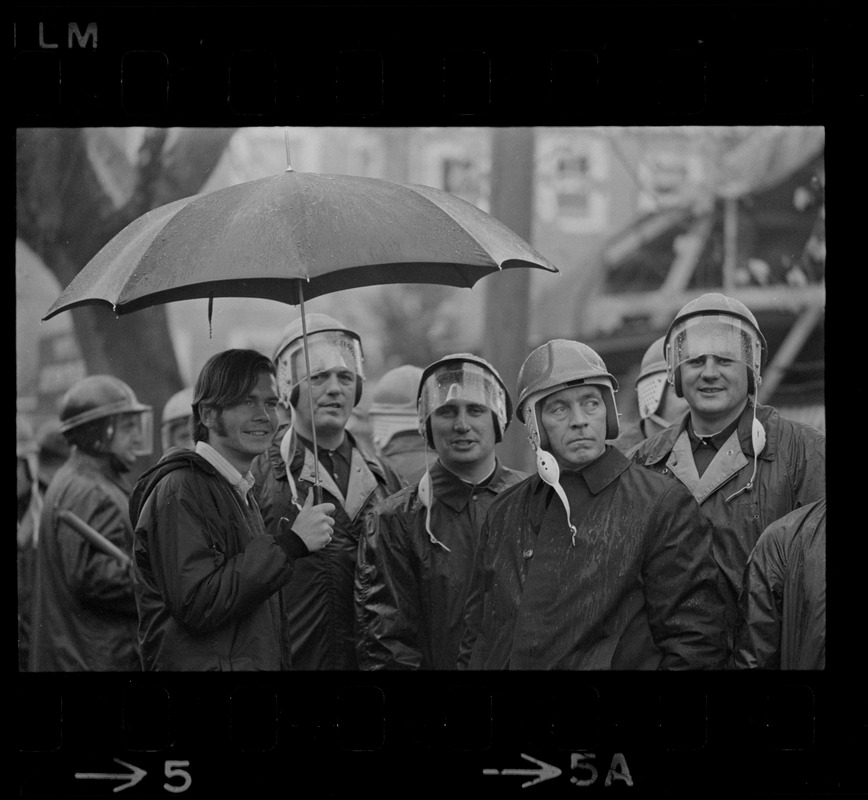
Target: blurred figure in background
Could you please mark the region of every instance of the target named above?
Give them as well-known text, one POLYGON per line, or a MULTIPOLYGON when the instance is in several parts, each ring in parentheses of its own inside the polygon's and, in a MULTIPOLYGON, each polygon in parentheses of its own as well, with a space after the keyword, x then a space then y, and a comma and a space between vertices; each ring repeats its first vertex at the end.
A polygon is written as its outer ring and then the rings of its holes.
POLYGON ((255 479, 254 491, 268 532, 274 533, 284 518, 291 526, 315 491, 317 458, 321 495, 314 502, 333 505, 334 533, 327 546, 297 563, 294 578, 282 591, 294 670, 357 670, 353 591, 358 544, 369 510, 403 485, 391 468, 363 447, 346 429, 352 410, 361 399, 364 377, 360 336, 324 313, 305 316, 308 345, 306 357, 300 317, 287 327, 274 352, 280 403, 291 412, 291 423, 279 428, 267 451, 256 457, 250 469, 255 479))
MULTIPOLYGON (((18 608, 19 636, 19 669, 24 670, 28 669, 33 586, 35 575, 39 520, 43 504, 43 497, 54 475, 69 456, 69 445, 61 433, 59 419, 45 421, 38 429, 33 438, 21 440, 22 428, 19 427, 19 512, 18 535, 18 608), (27 505, 23 512, 21 504, 22 472, 25 478, 27 505)), ((29 426, 25 422, 24 434, 29 436, 29 426)))
POLYGON ((416 484, 426 470, 425 439, 420 435, 417 405, 417 394, 423 369, 413 365, 403 365, 386 372, 377 384, 373 393, 373 401, 369 411, 374 448, 378 456, 389 464, 407 484, 416 484))
POLYGON ((174 394, 165 404, 161 417, 161 437, 163 454, 171 447, 180 447, 191 451, 195 447, 192 436, 192 417, 193 387, 187 387, 174 394))
POLYGON ((826 499, 823 498, 793 511, 769 525, 760 537, 748 560, 739 602, 740 620, 733 662, 734 667, 740 669, 820 670, 825 668, 826 612, 826 499))
POLYGON ((653 342, 646 351, 642 359, 636 385, 639 420, 621 433, 612 444, 629 456, 632 449, 638 444, 650 436, 666 428, 685 414, 689 408, 686 399, 677 395, 667 381, 667 365, 664 349, 664 337, 660 337, 653 342))
POLYGON ((141 669, 136 629, 137 621, 131 569, 85 540, 64 514, 69 512, 128 555, 132 556, 133 533, 128 510, 130 487, 127 474, 138 458, 151 452, 152 408, 140 403, 129 385, 110 375, 92 375, 72 385, 61 402, 60 429, 71 446, 71 455, 56 473, 45 495, 38 536, 30 661, 31 671, 124 671, 141 669))
POLYGON ((446 356, 421 371, 415 394, 418 398, 417 435, 435 451, 429 471, 415 484, 393 495, 374 509, 360 546, 356 577, 356 610, 359 662, 361 669, 457 669, 458 650, 464 631, 464 605, 469 593, 485 515, 493 500, 527 475, 504 467, 496 458, 495 445, 500 442, 512 416, 511 400, 497 371, 487 361, 471 354, 461 353, 446 356))

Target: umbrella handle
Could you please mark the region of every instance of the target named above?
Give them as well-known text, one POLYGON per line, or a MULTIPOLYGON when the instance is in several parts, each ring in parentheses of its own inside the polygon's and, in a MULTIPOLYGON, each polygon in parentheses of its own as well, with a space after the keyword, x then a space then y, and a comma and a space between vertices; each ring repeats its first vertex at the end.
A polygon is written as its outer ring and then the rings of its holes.
MULTIPOLYGON (((322 490, 320 482, 317 438, 314 417, 315 412, 313 402, 312 393, 308 389, 308 395, 310 411, 314 469, 314 496, 316 504, 322 504, 322 490)), ((308 339, 304 306, 303 280, 298 279, 298 288, 302 328, 303 347, 306 373, 310 385, 310 366, 308 346, 308 339)))

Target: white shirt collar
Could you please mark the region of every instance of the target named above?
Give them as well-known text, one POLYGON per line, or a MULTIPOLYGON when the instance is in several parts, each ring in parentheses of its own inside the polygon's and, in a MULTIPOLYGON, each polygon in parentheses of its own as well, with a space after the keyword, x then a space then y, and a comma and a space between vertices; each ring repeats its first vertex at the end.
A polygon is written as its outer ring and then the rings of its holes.
POLYGON ((246 503, 248 493, 255 483, 255 479, 250 471, 243 475, 223 456, 219 452, 206 442, 198 440, 195 447, 195 451, 213 466, 234 488, 246 503))

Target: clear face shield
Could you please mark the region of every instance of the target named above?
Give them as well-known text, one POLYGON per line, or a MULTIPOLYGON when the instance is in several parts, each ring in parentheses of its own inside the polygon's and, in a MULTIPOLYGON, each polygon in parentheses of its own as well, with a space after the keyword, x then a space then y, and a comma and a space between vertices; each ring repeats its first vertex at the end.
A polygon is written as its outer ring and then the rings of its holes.
MULTIPOLYGON (((351 372, 355 376, 364 380, 363 363, 363 356, 360 343, 356 338, 343 331, 318 331, 308 335, 308 356, 310 363, 311 382, 315 385, 319 377, 332 370, 343 370, 351 372)), ((289 407, 289 397, 295 387, 308 376, 304 348, 304 339, 300 337, 285 348, 278 358, 277 375, 282 403, 289 407)))
POLYGON ((118 414, 109 424, 106 433, 112 443, 118 435, 131 440, 130 452, 137 457, 150 456, 153 449, 153 413, 150 409, 144 411, 118 414))
POLYGON ((714 314, 687 318, 674 326, 667 347, 667 360, 670 377, 684 363, 695 358, 710 355, 743 363, 751 370, 757 379, 760 375, 762 348, 761 342, 752 326, 745 321, 725 314, 714 314))
POLYGON ((492 410, 498 419, 501 432, 506 428, 507 421, 506 398, 503 389, 491 373, 479 364, 458 361, 454 363, 449 363, 438 369, 427 378, 422 388, 419 399, 419 412, 420 432, 425 436, 425 424, 431 414, 437 409, 451 401, 460 400, 484 406, 492 410))

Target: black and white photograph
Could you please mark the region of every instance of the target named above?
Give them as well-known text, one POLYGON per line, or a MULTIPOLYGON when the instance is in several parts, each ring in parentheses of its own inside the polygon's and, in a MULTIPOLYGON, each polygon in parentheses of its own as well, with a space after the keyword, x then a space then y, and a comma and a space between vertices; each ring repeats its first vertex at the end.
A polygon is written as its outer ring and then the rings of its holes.
MULTIPOLYGON (((511 84, 496 68, 477 94, 486 47, 448 48, 422 71, 448 108, 427 114, 389 94, 399 82, 364 91, 378 48, 339 50, 332 70, 289 71, 303 56, 247 49, 247 19, 225 57, 229 80, 204 79, 202 106, 225 94, 228 114, 160 113, 159 80, 146 114, 104 112, 94 100, 107 90, 95 69, 75 113, 63 99, 41 120, 38 102, 18 91, 24 123, 15 125, 15 337, 17 466, 17 682, 27 707, 19 713, 19 797, 209 797, 221 791, 271 797, 302 791, 338 798, 379 781, 382 798, 465 789, 472 795, 694 794, 704 784, 711 792, 845 794, 855 786, 829 766, 864 743, 864 691, 845 725, 835 726, 850 664, 831 640, 827 666, 826 441, 829 367, 846 351, 827 338, 844 320, 827 318, 826 156, 831 197, 848 164, 822 113, 698 113, 691 104, 715 88, 715 72, 666 94, 665 80, 682 61, 665 61, 652 85, 665 112, 684 93, 689 113, 468 113, 465 108, 495 107, 511 84), (328 114, 283 113, 274 106, 325 95, 328 114), (740 758, 754 781, 728 770, 740 758), (379 102, 392 113, 361 113, 379 102), (282 783, 287 768, 305 775, 282 783)), ((73 13, 63 24, 16 22, 17 68, 37 82, 47 52, 64 70, 114 31, 73 13)), ((627 77, 611 48, 585 45, 546 56, 548 98, 568 85, 614 97, 627 77)), ((140 33, 124 57, 121 86, 132 91, 163 59, 140 33)), ((783 73, 764 60, 764 91, 796 84, 806 62, 798 54, 783 73)), ((840 199, 831 200, 830 262, 842 274, 841 236, 840 199)), ((829 567, 830 616, 845 603, 829 567)), ((196 83, 166 67, 168 89, 196 83)), ((700 40, 684 63, 702 61, 700 40)))

